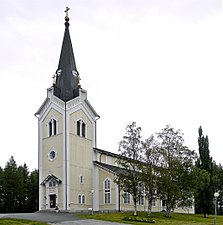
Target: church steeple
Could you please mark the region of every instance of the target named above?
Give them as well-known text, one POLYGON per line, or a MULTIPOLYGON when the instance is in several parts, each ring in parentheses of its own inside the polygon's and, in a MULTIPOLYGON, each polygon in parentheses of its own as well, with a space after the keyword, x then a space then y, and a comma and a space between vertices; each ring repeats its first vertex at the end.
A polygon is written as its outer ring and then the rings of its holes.
POLYGON ((64 35, 61 52, 58 67, 57 71, 56 69, 54 88, 54 95, 56 96, 65 102, 66 102, 78 96, 79 96, 79 87, 80 89, 79 81, 80 79, 79 74, 77 70, 73 51, 70 35, 69 30, 69 21, 68 12, 69 8, 67 6, 65 12, 66 13, 65 20, 65 30, 64 35))

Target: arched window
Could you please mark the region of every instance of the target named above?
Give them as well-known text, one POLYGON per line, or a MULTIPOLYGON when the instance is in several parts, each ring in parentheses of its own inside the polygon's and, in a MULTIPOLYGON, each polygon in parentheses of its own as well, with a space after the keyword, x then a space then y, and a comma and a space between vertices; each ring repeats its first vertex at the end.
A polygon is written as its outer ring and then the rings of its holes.
POLYGON ((110 204, 111 202, 111 181, 107 178, 104 182, 104 196, 105 204, 110 204))
POLYGON ((78 203, 81 204, 81 199, 82 201, 81 196, 81 195, 78 195, 78 203))
POLYGON ((144 205, 144 196, 143 195, 139 195, 138 200, 138 204, 140 205, 144 205))
POLYGON ((78 204, 85 204, 85 195, 78 195, 78 204))
POLYGON ((57 120, 53 119, 53 135, 56 135, 57 131, 57 126, 56 121, 57 120))
POLYGON ((80 135, 81 131, 80 133, 81 129, 81 124, 80 120, 78 121, 77 122, 77 135, 80 136, 80 135))
POLYGON ((82 137, 85 137, 86 135, 86 125, 83 121, 82 123, 82 137))
POLYGON ((76 123, 76 125, 77 135, 82 137, 86 137, 86 125, 84 121, 82 120, 78 120, 76 123))
POLYGON ((155 208, 156 204, 156 197, 153 197, 152 200, 152 206, 154 206, 155 208))
POLYGON ((85 204, 85 195, 82 195, 82 204, 85 204))
POLYGON ((124 186, 123 191, 124 204, 130 204, 130 194, 127 189, 126 186, 124 186))
POLYGON ((49 136, 51 136, 56 135, 57 131, 57 124, 56 120, 52 118, 48 124, 49 130, 49 136))
POLYGON ((50 182, 49 180, 49 187, 56 187, 56 181, 55 180, 51 180, 50 182))
POLYGON ((139 195, 138 198, 138 204, 140 205, 144 205, 144 193, 145 195, 144 187, 141 183, 138 188, 139 195))

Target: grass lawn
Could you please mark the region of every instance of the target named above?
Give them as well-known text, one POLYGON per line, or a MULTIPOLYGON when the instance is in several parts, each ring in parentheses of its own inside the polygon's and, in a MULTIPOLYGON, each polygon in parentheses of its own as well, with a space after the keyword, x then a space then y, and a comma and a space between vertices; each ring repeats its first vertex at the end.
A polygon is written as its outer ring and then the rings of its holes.
POLYGON ((27 220, 21 219, 16 219, 4 218, 0 218, 0 225, 47 225, 47 223, 44 223, 27 220))
MULTIPOLYGON (((213 225, 214 221, 214 216, 210 214, 209 218, 204 218, 203 215, 199 215, 181 214, 173 213, 171 214, 171 218, 166 218, 164 213, 153 213, 152 215, 152 219, 155 220, 155 223, 136 222, 130 221, 124 221, 123 218, 134 215, 132 214, 134 213, 121 212, 119 213, 108 213, 102 214, 86 215, 82 215, 79 217, 85 218, 102 220, 109 221, 125 223, 129 224, 142 225, 150 224, 159 225, 213 225)), ((216 224, 223 224, 223 216, 217 216, 216 224)), ((139 215, 140 217, 144 218, 146 217, 146 213, 145 213, 140 212, 139 215)))

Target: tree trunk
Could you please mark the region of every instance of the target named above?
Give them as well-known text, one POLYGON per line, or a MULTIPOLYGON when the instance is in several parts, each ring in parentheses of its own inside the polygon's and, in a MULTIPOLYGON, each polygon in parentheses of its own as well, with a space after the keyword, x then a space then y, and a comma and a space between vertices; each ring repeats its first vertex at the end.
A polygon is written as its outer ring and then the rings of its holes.
POLYGON ((134 200, 134 216, 137 216, 137 203, 136 198, 132 199, 134 200))
POLYGON ((168 219, 171 215, 171 208, 169 203, 167 203, 166 206, 166 217, 168 217, 168 219))
POLYGON ((148 197, 148 211, 147 216, 150 217, 151 217, 152 209, 152 198, 150 197, 148 197))
POLYGON ((137 208, 135 203, 134 208, 134 216, 137 216, 137 208))

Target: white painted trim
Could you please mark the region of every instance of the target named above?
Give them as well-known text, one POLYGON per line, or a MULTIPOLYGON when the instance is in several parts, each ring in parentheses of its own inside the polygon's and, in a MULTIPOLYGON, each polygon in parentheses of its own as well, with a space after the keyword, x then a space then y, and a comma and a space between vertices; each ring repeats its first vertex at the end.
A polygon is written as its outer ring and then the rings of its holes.
MULTIPOLYGON (((65 158, 65 140, 64 135, 63 136, 63 150, 62 148, 63 156, 63 179, 62 183, 63 189, 63 210, 66 210, 66 182, 65 184, 66 176, 66 167, 65 163, 66 165, 65 158)), ((62 134, 64 134, 65 134, 65 122, 66 124, 65 117, 65 111, 63 111, 63 129, 62 134)))
POLYGON ((97 124, 96 120, 97 121, 96 117, 92 123, 93 135, 92 133, 93 143, 93 148, 94 148, 98 147, 96 146, 97 142, 96 137, 97 139, 97 133, 96 135, 97 130, 97 126, 96 122, 97 124))
POLYGON ((42 123, 38 118, 38 161, 39 177, 39 210, 43 209, 43 195, 42 197, 43 189, 43 185, 42 187, 41 183, 43 179, 42 170, 42 123))
POLYGON ((50 111, 52 109, 53 109, 58 112, 62 114, 62 116, 65 110, 65 105, 64 107, 60 107, 53 102, 50 101, 47 106, 45 111, 43 112, 42 113, 40 117, 39 115, 39 119, 42 121, 44 120, 50 111))
POLYGON ((116 209, 118 212, 119 206, 119 191, 118 184, 114 185, 116 186, 115 189, 115 194, 116 198, 115 201, 116 205, 116 209))
POLYGON ((70 178, 71 180, 70 175, 70 131, 69 133, 70 129, 70 122, 69 124, 70 119, 70 115, 66 110, 65 114, 66 112, 66 124, 67 132, 66 130, 67 138, 66 136, 67 140, 67 144, 66 142, 67 148, 67 209, 70 210, 70 201, 71 203, 70 194, 70 178))
POLYGON ((93 174, 92 178, 93 180, 93 188, 94 192, 93 199, 93 207, 94 211, 99 211, 99 169, 97 165, 96 167, 93 163, 93 172, 92 170, 93 174))

